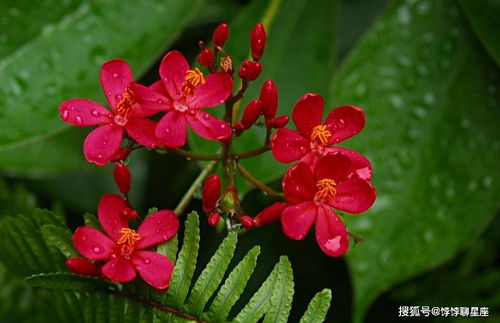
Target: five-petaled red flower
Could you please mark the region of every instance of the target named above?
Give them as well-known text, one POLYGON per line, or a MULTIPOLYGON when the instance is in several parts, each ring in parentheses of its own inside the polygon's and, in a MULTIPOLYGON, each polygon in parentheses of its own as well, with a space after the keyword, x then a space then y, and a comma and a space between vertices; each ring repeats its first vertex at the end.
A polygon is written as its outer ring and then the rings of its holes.
POLYGON ((304 238, 314 222, 316 223, 316 239, 321 249, 329 256, 338 257, 343 255, 349 247, 349 238, 348 233, 342 221, 337 215, 333 208, 352 213, 359 213, 367 210, 375 202, 376 191, 369 181, 356 175, 350 174, 350 159, 342 153, 338 152, 328 154, 320 158, 312 168, 307 163, 299 162, 288 171, 283 180, 283 189, 287 201, 291 204, 284 209, 281 217, 282 227, 286 236, 299 241, 304 238))
POLYGON ((136 271, 149 284, 158 289, 166 289, 169 284, 174 265, 166 256, 146 249, 167 241, 175 235, 180 224, 174 212, 170 210, 162 210, 148 216, 142 223, 137 230, 130 229, 128 223, 129 217, 124 215, 129 210, 124 201, 119 195, 107 194, 102 197, 98 207, 98 213, 99 221, 106 234, 102 233, 93 227, 85 226, 80 227, 74 232, 73 239, 74 244, 79 253, 91 260, 98 261, 106 261, 102 268, 102 275, 113 281, 120 282, 127 282, 133 280, 136 276, 136 271))
POLYGON ((187 128, 186 124, 190 125, 197 134, 211 140, 226 141, 231 138, 232 132, 230 124, 222 121, 200 110, 218 105, 225 101, 232 92, 233 80, 227 73, 219 72, 204 76, 198 68, 191 69, 185 57, 179 51, 169 51, 162 60, 159 70, 161 80, 153 84, 149 89, 138 84, 134 84, 133 89, 138 95, 140 102, 156 105, 156 108, 168 111, 159 122, 156 128, 156 136, 168 147, 173 148, 183 146, 186 141, 187 128))
POLYGON ((112 112, 100 104, 87 99, 76 98, 65 101, 59 107, 61 118, 66 122, 78 126, 85 126, 100 125, 97 129, 93 130, 87 137, 84 143, 84 153, 87 160, 101 166, 107 164, 118 153, 123 137, 123 129, 127 132, 128 136, 140 144, 151 148, 157 146, 158 142, 154 132, 156 123, 145 118, 160 112, 137 103, 136 98, 130 87, 133 82, 133 78, 129 65, 121 59, 114 59, 103 64, 100 73, 100 79, 103 90, 112 112))
POLYGON ((298 160, 314 165, 320 157, 333 152, 341 152, 351 159, 351 173, 357 173, 361 178, 370 179, 372 174, 371 164, 362 154, 349 149, 333 146, 357 134, 364 128, 365 122, 364 112, 361 108, 350 105, 345 105, 338 107, 329 113, 324 123, 322 123, 324 102, 320 94, 307 93, 299 99, 294 108, 292 115, 297 131, 284 128, 278 129, 271 141, 271 147, 273 155, 279 162, 286 163, 298 160))

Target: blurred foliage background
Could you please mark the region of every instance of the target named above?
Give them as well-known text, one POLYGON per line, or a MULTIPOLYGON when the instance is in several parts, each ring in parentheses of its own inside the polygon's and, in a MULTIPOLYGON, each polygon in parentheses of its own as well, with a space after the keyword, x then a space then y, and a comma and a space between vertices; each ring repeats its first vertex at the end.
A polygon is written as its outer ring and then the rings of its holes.
MULTIPOLYGON (((83 97, 105 102, 98 81, 99 67, 107 60, 118 56, 128 61, 140 83, 149 84, 157 79, 158 61, 168 49, 179 49, 194 61, 198 52, 197 40, 210 41, 212 30, 222 21, 229 22, 231 30, 227 50, 237 63, 248 55, 248 34, 255 23, 275 14, 268 24, 268 44, 263 60, 264 72, 248 91, 246 102, 254 97, 264 79, 273 78, 280 93, 280 113, 289 113, 302 93, 315 92, 326 96, 329 109, 344 103, 362 106, 367 114, 367 129, 344 145, 366 154, 374 166, 373 182, 378 191, 378 201, 367 214, 344 217, 351 231, 364 238, 342 259, 329 259, 318 249, 312 235, 299 243, 285 238, 278 223, 241 236, 238 252, 244 254, 256 243, 263 247, 257 270, 265 277, 281 254, 288 255, 293 265, 296 291, 290 321, 296 321, 315 292, 327 287, 333 289, 333 302, 326 322, 397 322, 398 305, 459 306, 488 306, 491 322, 500 321, 500 255, 500 217, 496 215, 500 200, 500 100, 499 92, 500 37, 500 0, 417 0, 399 1, 377 0, 255 0, 249 1, 209 0, 65 1, 0 1, 0 175, 0 216, 29 213, 36 207, 48 208, 65 215, 70 228, 83 224, 82 214, 96 211, 97 202, 104 193, 116 192, 112 179, 112 166, 100 168, 85 163, 81 148, 87 130, 70 128, 58 119, 57 105, 68 98, 83 97)), ((144 214, 149 207, 173 208, 199 171, 198 163, 170 155, 144 151, 133 156, 130 166, 133 174, 132 202, 144 214)), ((43 310, 43 294, 25 287, 23 280, 0 263, 0 321, 5 322, 51 321, 43 310)), ((276 163, 269 154, 247 160, 246 167, 278 189, 279 179, 288 166, 276 163)), ((271 200, 241 180, 239 184, 247 211, 254 215, 271 200)), ((205 263, 223 237, 203 224, 200 262, 205 263)), ((265 130, 258 129, 243 136, 237 148, 260 147, 265 130)), ((215 149, 209 143, 191 138, 190 147, 205 151, 215 149)), ((417 318, 412 321, 479 321, 465 318, 417 318)), ((189 209, 200 210, 200 202, 194 200, 189 209)), ((249 287, 254 290, 259 282, 250 281, 249 287)))

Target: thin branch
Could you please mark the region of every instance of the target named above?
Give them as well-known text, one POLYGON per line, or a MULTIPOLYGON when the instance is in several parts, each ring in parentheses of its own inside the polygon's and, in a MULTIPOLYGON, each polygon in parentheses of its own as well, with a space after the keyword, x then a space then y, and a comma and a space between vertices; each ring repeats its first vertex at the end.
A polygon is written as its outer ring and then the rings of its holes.
POLYGON ((214 160, 220 160, 221 156, 217 154, 203 154, 195 153, 181 149, 177 148, 168 148, 167 150, 170 152, 186 158, 188 159, 197 160, 203 160, 207 161, 214 160))
POLYGON ((240 159, 247 158, 259 155, 269 150, 270 150, 270 146, 271 128, 267 126, 266 131, 266 136, 265 141, 263 146, 257 149, 251 151, 243 152, 245 153, 234 154, 235 159, 240 159))
POLYGON ((237 163, 237 167, 241 174, 247 179, 257 188, 261 190, 265 193, 272 197, 280 200, 284 199, 284 194, 276 191, 272 189, 252 175, 241 163, 237 163))

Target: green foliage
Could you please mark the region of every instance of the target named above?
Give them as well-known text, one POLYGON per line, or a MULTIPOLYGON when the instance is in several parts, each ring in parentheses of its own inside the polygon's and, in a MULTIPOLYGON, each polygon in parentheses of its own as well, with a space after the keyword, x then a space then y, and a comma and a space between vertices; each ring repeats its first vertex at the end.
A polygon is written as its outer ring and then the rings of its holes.
POLYGON ((330 290, 326 289, 320 292, 319 292, 314 296, 299 323, 312 323, 319 322, 324 320, 331 302, 332 295, 330 290))
POLYGON ((38 274, 30 276, 25 279, 29 286, 50 289, 56 289, 80 291, 90 291, 110 287, 117 287, 113 283, 107 280, 87 276, 83 276, 71 273, 50 273, 46 274, 38 274))

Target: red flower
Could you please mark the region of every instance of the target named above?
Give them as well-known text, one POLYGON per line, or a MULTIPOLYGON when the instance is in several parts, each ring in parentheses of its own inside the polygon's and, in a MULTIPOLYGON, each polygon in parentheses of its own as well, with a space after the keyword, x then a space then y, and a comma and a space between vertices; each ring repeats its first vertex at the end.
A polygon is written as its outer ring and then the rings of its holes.
POLYGON ((359 213, 367 210, 375 202, 376 192, 370 182, 355 175, 350 177, 350 158, 340 153, 331 153, 319 159, 312 171, 308 164, 300 162, 291 168, 283 179, 283 189, 286 199, 291 205, 285 208, 281 216, 282 227, 286 236, 299 241, 304 238, 314 222, 316 222, 316 239, 321 249, 329 256, 338 257, 343 255, 349 247, 348 232, 341 220, 331 207, 350 213, 359 213))
POLYGON ((107 235, 91 227, 85 226, 80 227, 74 232, 73 241, 78 252, 87 258, 96 261, 106 261, 102 268, 102 275, 113 281, 120 282, 128 282, 135 278, 137 272, 149 284, 158 289, 166 289, 169 284, 174 265, 167 257, 152 251, 144 250, 168 240, 176 234, 179 226, 178 220, 174 212, 169 210, 162 210, 148 216, 136 231, 129 228, 128 217, 123 215, 128 209, 120 195, 108 194, 103 196, 98 207, 98 213, 99 221, 107 235))
POLYGON ((124 60, 114 59, 103 64, 100 73, 100 78, 102 87, 112 112, 100 104, 90 100, 78 98, 65 101, 59 107, 61 118, 66 122, 78 126, 87 126, 100 125, 97 129, 93 130, 87 137, 84 143, 84 153, 87 160, 98 165, 103 166, 113 159, 118 152, 123 138, 123 129, 134 140, 144 146, 151 148, 157 146, 158 141, 154 133, 156 123, 146 118, 159 112, 137 103, 134 93, 130 89, 133 79, 130 68, 124 60))
POLYGON ((357 106, 346 105, 338 107, 329 113, 324 124, 322 120, 324 102, 322 97, 317 94, 307 93, 295 105, 292 115, 297 131, 284 128, 278 129, 271 141, 271 148, 274 156, 279 162, 288 163, 297 160, 301 160, 312 165, 323 155, 334 152, 341 152, 351 158, 351 173, 357 173, 361 178, 370 179, 372 174, 371 164, 363 155, 352 150, 333 146, 357 134, 364 128, 365 118, 363 110, 357 106))
POLYGON ((211 140, 227 141, 231 136, 231 125, 200 110, 221 104, 231 94, 233 86, 232 78, 225 73, 214 73, 205 77, 199 69, 191 69, 185 57, 179 51, 171 51, 165 55, 160 65, 159 72, 162 80, 153 84, 149 89, 135 83, 133 88, 141 102, 147 102, 156 106, 156 108, 169 111, 160 121, 156 129, 156 136, 168 147, 173 148, 182 146, 186 143, 187 122, 197 134, 211 140))

